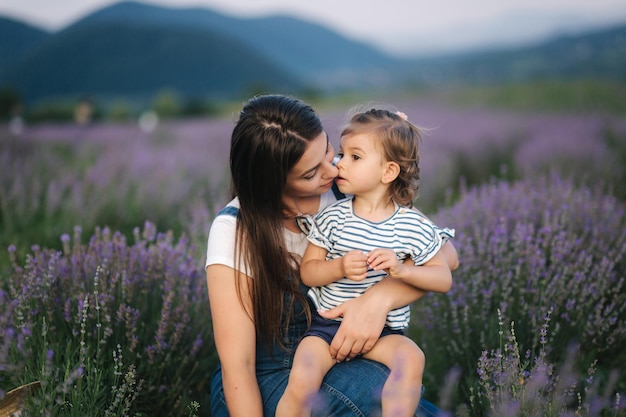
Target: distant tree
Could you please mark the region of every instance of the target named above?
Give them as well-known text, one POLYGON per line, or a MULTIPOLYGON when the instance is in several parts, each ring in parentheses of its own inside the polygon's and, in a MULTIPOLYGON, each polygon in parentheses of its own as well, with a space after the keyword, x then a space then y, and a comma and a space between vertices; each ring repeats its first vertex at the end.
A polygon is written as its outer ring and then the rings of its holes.
POLYGON ((299 94, 299 96, 303 99, 308 102, 313 102, 319 100, 323 97, 323 92, 319 89, 314 87, 310 87, 302 90, 299 94))
POLYGON ((276 89, 265 83, 261 82, 254 82, 256 83, 251 83, 243 88, 241 97, 249 97, 262 94, 266 94, 273 91, 277 92, 282 93, 281 91, 276 91, 276 89))
POLYGON ((74 116, 76 103, 74 100, 46 100, 48 101, 43 101, 30 108, 26 113, 26 119, 33 122, 50 121, 61 122, 61 121, 65 122, 74 120, 74 116))
POLYGON ((133 114, 134 114, 132 106, 130 103, 124 100, 118 100, 109 106, 106 116, 107 119, 113 121, 129 121, 133 119, 133 114))
POLYGON ((10 88, 2 88, 0 91, 0 120, 8 120, 17 115, 21 112, 21 100, 19 94, 14 90, 10 88))
POLYGON ((170 89, 164 89, 157 94, 153 101, 152 107, 159 117, 163 119, 178 117, 182 111, 181 99, 177 91, 170 89))
POLYGON ((181 115, 186 117, 214 115, 218 114, 220 109, 218 104, 214 102, 207 100, 192 98, 193 99, 186 100, 183 105, 181 111, 181 115))

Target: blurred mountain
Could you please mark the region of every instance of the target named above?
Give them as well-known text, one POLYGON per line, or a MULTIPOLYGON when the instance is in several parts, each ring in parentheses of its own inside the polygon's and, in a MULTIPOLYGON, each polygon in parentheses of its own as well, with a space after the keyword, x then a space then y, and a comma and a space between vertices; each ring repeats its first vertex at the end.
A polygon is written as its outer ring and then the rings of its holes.
POLYGON ((168 31, 153 26, 133 25, 112 22, 106 24, 80 25, 50 36, 39 44, 35 53, 27 54, 0 75, 2 80, 16 88, 28 99, 34 100, 45 97, 59 97, 85 94, 112 97, 148 98, 161 89, 173 89, 185 96, 196 98, 211 94, 222 97, 251 88, 263 86, 278 90, 302 88, 303 83, 290 73, 248 46, 218 33, 202 30, 182 28, 168 31))
POLYGON ((118 23, 151 26, 173 31, 183 29, 211 30, 246 44, 290 71, 308 77, 316 77, 320 80, 343 71, 352 71, 360 67, 360 72, 385 67, 394 59, 368 45, 349 40, 324 27, 291 17, 275 16, 260 18, 243 19, 220 14, 205 8, 184 9, 159 7, 136 2, 122 2, 93 13, 75 24, 69 29, 86 25, 118 23))
POLYGON ((11 87, 27 100, 94 95, 113 98, 145 99, 168 87, 189 98, 236 97, 258 90, 297 93, 304 90, 332 90, 371 87, 396 88, 407 83, 423 85, 450 85, 455 83, 502 82, 550 77, 600 77, 626 81, 626 25, 572 36, 564 36, 526 47, 410 59, 393 57, 363 43, 350 40, 323 26, 284 16, 244 19, 227 16, 203 8, 175 9, 134 2, 123 2, 98 10, 58 32, 49 33, 10 19, 0 19, 0 88, 11 87))
POLYGON ((16 20, 0 16, 0 57, 2 57, 2 64, 0 64, 0 71, 7 66, 17 61, 22 58, 23 54, 35 47, 49 35, 46 31, 34 27, 16 20))
POLYGON ((597 30, 580 34, 559 36, 533 45, 508 49, 500 49, 469 53, 459 53, 437 58, 415 60, 404 68, 405 78, 421 84, 465 84, 514 82, 547 79, 574 79, 591 78, 626 82, 626 24, 597 30))
POLYGON ((616 12, 611 18, 600 12, 582 14, 578 11, 570 10, 566 7, 550 10, 546 7, 533 10, 520 10, 496 15, 474 21, 460 22, 424 33, 405 36, 395 42, 397 52, 402 56, 447 55, 454 53, 462 53, 493 50, 515 49, 539 43, 568 34, 573 35, 582 34, 617 25, 626 22, 626 15, 622 19, 616 12))

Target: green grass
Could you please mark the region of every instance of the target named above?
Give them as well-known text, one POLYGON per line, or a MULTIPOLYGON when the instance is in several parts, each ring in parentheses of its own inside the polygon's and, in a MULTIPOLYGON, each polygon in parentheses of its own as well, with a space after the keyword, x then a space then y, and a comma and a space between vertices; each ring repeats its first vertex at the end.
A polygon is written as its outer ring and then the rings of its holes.
POLYGON ((626 115, 626 84, 602 80, 539 80, 532 82, 482 86, 471 86, 448 93, 448 97, 451 101, 460 105, 484 105, 490 107, 505 109, 577 113, 597 112, 626 115))

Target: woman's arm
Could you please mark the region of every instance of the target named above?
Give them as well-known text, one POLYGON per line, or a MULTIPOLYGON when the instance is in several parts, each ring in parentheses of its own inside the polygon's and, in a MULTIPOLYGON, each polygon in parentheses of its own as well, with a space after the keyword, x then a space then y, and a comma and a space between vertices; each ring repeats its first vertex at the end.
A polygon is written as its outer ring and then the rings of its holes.
MULTIPOLYGON (((450 271, 453 271, 457 269, 459 265, 458 255, 456 249, 451 241, 447 240, 439 252, 441 252, 446 258, 450 271)), ((421 215, 427 218, 419 209, 413 207, 413 210, 417 211, 421 215)))
POLYGON ((333 309, 319 312, 322 317, 329 318, 343 317, 342 322, 331 344, 330 349, 331 356, 340 362, 344 360, 354 358, 359 354, 369 352, 378 339, 386 321, 387 314, 392 310, 412 303, 425 295, 426 291, 421 290, 396 279, 384 278, 358 297, 350 300, 333 309))
POLYGON ((450 271, 453 271, 457 269, 459 265, 458 255, 455 247, 452 242, 448 239, 439 252, 444 255, 450 271))
MULTIPOLYGON (((348 301, 333 309, 319 312, 322 317, 331 318, 343 317, 341 325, 330 346, 331 355, 338 361, 354 358, 359 354, 368 352, 377 341, 384 326, 387 315, 391 310, 413 303, 424 296, 427 292, 399 280, 384 278, 378 283, 374 285, 361 296, 348 301)), ((446 262, 451 271, 458 267, 458 258, 455 246, 448 240, 438 253, 445 256, 446 262)), ((411 258, 404 261, 413 265, 411 258)))
POLYGON ((222 366, 223 385, 224 393, 230 417, 247 416, 263 417, 263 413, 261 397, 255 371, 256 346, 256 340, 254 323, 245 310, 251 311, 251 301, 248 290, 248 278, 244 275, 237 277, 234 269, 220 264, 215 264, 207 267, 206 272, 208 290, 216 349, 222 366), (245 298, 242 303, 239 299, 235 284, 237 278, 242 280, 242 294, 245 298))

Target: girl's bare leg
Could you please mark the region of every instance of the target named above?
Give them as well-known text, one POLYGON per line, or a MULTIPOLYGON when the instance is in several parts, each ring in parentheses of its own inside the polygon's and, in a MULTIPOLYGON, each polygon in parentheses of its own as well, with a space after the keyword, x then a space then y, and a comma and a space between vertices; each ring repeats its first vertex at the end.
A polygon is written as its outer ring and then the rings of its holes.
POLYGON ((382 417, 412 417, 415 413, 421 396, 422 380, 425 363, 425 356, 421 349, 410 338, 399 335, 389 335, 380 338, 369 353, 362 355, 366 358, 385 364, 391 371, 383 388, 382 397, 382 417))
POLYGON ((335 363, 330 355, 329 345, 322 339, 316 336, 309 336, 302 339, 297 348, 286 389, 277 406, 276 417, 310 417, 313 403, 322 383, 323 378, 333 365, 335 363))

